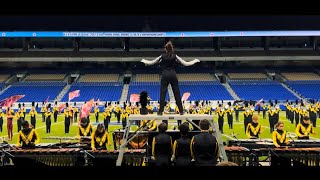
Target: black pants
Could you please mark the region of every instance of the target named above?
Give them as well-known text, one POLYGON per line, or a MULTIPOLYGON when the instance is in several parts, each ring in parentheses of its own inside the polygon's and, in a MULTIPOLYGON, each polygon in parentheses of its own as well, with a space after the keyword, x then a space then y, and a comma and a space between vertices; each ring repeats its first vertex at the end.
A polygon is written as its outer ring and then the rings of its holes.
POLYGON ((273 133, 274 129, 274 118, 270 117, 269 118, 269 123, 270 129, 270 133, 273 133))
POLYGON ((17 121, 17 126, 18 132, 22 129, 22 125, 23 119, 21 116, 17 121))
POLYGON ((109 116, 104 119, 104 124, 106 131, 108 131, 108 127, 110 120, 111 117, 109 116))
POLYGON ((95 116, 97 124, 99 121, 99 114, 98 112, 95 116))
POLYGON ((45 122, 45 112, 43 112, 42 115, 42 122, 45 122))
POLYGON ((77 117, 78 113, 76 113, 78 112, 74 113, 74 122, 77 122, 77 117))
POLYGON ((239 110, 236 110, 235 113, 237 123, 239 120, 239 110))
POLYGON ((294 113, 295 115, 295 121, 296 127, 299 123, 299 119, 300 117, 299 113, 294 113))
POLYGON ((124 118, 123 117, 122 122, 123 129, 125 129, 125 128, 127 124, 127 120, 128 119, 124 118))
POLYGON ((158 156, 156 159, 156 166, 170 166, 170 158, 167 156, 158 156))
POLYGON ((54 122, 57 122, 57 119, 58 111, 55 111, 54 114, 54 122))
POLYGON ((229 114, 227 115, 228 121, 229 129, 233 129, 233 118, 232 113, 230 116, 229 114))
POLYGON ((120 124, 120 114, 121 116, 120 112, 116 114, 118 124, 119 122, 120 124))
POLYGON ((70 123, 70 117, 66 118, 65 119, 65 133, 69 133, 70 123))
POLYGON ((224 117, 219 117, 218 120, 219 129, 222 134, 223 134, 223 127, 224 121, 224 117))
POLYGON ((30 119, 32 125, 34 128, 35 130, 36 126, 36 117, 31 117, 31 121, 30 119))
POLYGON ((47 117, 46 120, 46 133, 50 133, 51 131, 51 117, 47 117))
POLYGON ((266 119, 266 112, 267 111, 263 110, 263 119, 266 119))
POLYGON ((0 121, 0 132, 4 131, 3 130, 2 126, 3 128, 3 118, 1 116, 0 121))
POLYGON ((313 125, 313 127, 316 127, 316 123, 317 117, 316 113, 309 113, 310 120, 313 125))
POLYGON ((180 92, 178 84, 178 80, 176 74, 177 73, 173 70, 163 70, 161 79, 160 98, 160 107, 158 112, 162 113, 164 110, 165 103, 165 99, 167 92, 167 91, 168 86, 170 83, 173 91, 177 106, 178 106, 180 114, 181 113, 183 113, 183 107, 182 105, 180 92))

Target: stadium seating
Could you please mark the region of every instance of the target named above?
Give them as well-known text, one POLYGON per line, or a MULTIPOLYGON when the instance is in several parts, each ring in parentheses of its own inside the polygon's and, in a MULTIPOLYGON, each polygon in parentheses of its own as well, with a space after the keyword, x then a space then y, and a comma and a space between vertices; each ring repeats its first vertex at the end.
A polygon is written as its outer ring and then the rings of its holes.
POLYGON ((0 95, 0 99, 4 99, 11 96, 16 95, 24 95, 26 96, 19 100, 19 102, 31 102, 33 101, 38 102, 45 101, 50 95, 49 100, 54 100, 58 95, 64 87, 66 84, 66 82, 42 82, 38 81, 36 82, 22 82, 16 83, 14 84, 0 95))
POLYGON ((281 73, 287 80, 291 81, 308 80, 320 80, 320 76, 317 74, 310 72, 287 72, 285 73, 281 73))
POLYGON ((25 79, 25 81, 63 81, 65 76, 65 74, 32 74, 28 75, 25 79))
POLYGON ((186 81, 212 81, 215 79, 208 73, 192 73, 187 74, 177 74, 177 75, 179 82, 186 81))
POLYGON ((230 80, 230 85, 237 95, 243 100, 259 100, 262 98, 266 100, 272 99, 271 100, 277 99, 280 100, 295 100, 296 98, 292 93, 282 86, 279 82, 268 80, 262 80, 258 81, 252 80, 230 80))
POLYGON ((0 83, 0 91, 5 88, 5 83, 0 83))
POLYGON ((190 82, 179 82, 180 90, 181 94, 188 92, 191 94, 188 100, 233 100, 232 96, 229 93, 224 86, 222 86, 220 82, 216 81, 192 81, 194 82, 188 81, 190 82))
POLYGON ((93 98, 96 100, 99 99, 102 101, 119 101, 121 96, 123 85, 122 83, 106 82, 75 82, 77 83, 73 83, 69 90, 64 96, 61 101, 64 102, 68 101, 68 93, 76 90, 80 90, 80 96, 73 99, 70 101, 88 101, 93 98))
POLYGON ((320 90, 319 92, 320 86, 320 80, 316 81, 316 80, 312 81, 286 81, 285 83, 292 89, 299 94, 300 94, 305 98, 319 99, 320 95, 320 90))
POLYGON ((267 76, 265 74, 261 73, 228 73, 229 78, 234 80, 239 79, 239 80, 242 79, 247 79, 245 80, 252 79, 267 79, 267 76))
POLYGON ((85 76, 84 74, 80 80, 82 82, 117 82, 119 78, 119 74, 85 74, 85 76))
POLYGON ((1 74, 0 77, 0 83, 3 82, 5 82, 10 76, 11 75, 5 74, 1 74))
POLYGON ((136 77, 136 81, 139 82, 160 82, 160 75, 158 74, 137 74, 136 77))

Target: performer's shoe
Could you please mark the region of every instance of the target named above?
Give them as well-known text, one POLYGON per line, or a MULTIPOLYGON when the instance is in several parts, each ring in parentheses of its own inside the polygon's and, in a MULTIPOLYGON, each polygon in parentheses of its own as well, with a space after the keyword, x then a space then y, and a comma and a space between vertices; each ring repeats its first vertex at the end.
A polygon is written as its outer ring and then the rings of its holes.
POLYGON ((156 113, 160 116, 162 116, 164 114, 161 112, 156 113))

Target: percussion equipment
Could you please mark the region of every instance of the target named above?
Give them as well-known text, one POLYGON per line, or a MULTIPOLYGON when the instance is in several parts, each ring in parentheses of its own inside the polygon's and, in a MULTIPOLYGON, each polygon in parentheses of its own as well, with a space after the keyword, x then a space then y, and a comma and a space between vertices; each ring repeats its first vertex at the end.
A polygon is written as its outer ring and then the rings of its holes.
POLYGON ((228 161, 233 162, 239 165, 240 166, 245 166, 247 164, 247 160, 250 156, 250 150, 244 147, 238 146, 231 146, 227 147, 224 147, 228 158, 228 161))

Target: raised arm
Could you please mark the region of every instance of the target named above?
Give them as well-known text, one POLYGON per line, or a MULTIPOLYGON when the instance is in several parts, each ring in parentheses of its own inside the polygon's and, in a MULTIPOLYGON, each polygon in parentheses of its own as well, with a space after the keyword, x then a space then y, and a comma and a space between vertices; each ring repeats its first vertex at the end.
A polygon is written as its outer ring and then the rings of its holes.
POLYGON ((193 65, 198 62, 200 62, 200 60, 199 59, 195 59, 191 61, 188 62, 184 60, 177 55, 176 56, 176 57, 181 64, 185 66, 189 66, 193 65))
POLYGON ((142 62, 146 65, 153 65, 157 63, 157 61, 158 63, 161 58, 161 56, 158 57, 153 60, 149 60, 151 61, 144 59, 142 59, 141 62, 142 62))

